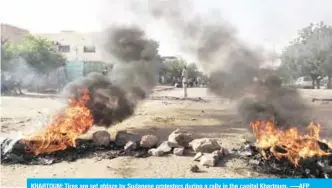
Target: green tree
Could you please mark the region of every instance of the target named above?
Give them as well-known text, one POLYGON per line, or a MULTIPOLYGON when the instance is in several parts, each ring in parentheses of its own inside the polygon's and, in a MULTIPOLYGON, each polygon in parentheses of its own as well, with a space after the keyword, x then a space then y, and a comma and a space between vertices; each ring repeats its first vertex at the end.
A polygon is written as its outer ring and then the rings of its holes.
POLYGON ((186 67, 187 65, 188 74, 189 78, 197 78, 199 75, 202 79, 204 77, 203 73, 199 71, 195 63, 188 64, 184 59, 178 58, 176 59, 168 60, 164 61, 160 70, 160 76, 165 76, 166 80, 170 83, 171 81, 172 83, 173 77, 180 78, 182 75, 182 71, 185 65, 186 67))
POLYGON ((327 84, 327 88, 331 89, 332 87, 331 81, 332 75, 332 26, 329 26, 325 28, 323 32, 321 32, 319 36, 318 36, 321 42, 320 41, 320 45, 317 45, 317 48, 319 48, 321 56, 320 61, 322 61, 320 68, 320 72, 321 71, 323 76, 327 76, 328 80, 327 84))
POLYGON ((283 50, 281 57, 281 62, 282 62, 278 69, 278 72, 279 74, 285 82, 289 82, 288 83, 293 81, 301 75, 300 69, 298 65, 298 56, 299 50, 298 46, 299 44, 295 42, 293 42, 283 50))
POLYGON ((182 70, 187 63, 182 59, 177 59, 179 60, 171 60, 164 62, 164 68, 165 76, 171 78, 175 76, 176 77, 180 77, 182 72, 182 70))
POLYGON ((201 74, 197 67, 195 63, 191 63, 193 64, 189 64, 187 67, 188 72, 188 76, 192 78, 198 78, 196 77, 201 76, 201 74))
POLYGON ((39 37, 31 35, 24 36, 23 43, 17 44, 10 44, 8 43, 4 44, 3 52, 4 52, 1 58, 2 62, 2 67, 8 70, 15 68, 15 61, 12 59, 19 58, 23 58, 29 66, 35 69, 38 73, 43 74, 47 74, 59 67, 65 62, 65 58, 59 53, 56 50, 52 43, 46 39, 39 37))
POLYGON ((329 56, 328 56, 322 66, 325 74, 326 74, 327 78, 328 78, 327 83, 327 87, 328 89, 332 89, 332 54, 329 56))
POLYGON ((332 33, 331 27, 326 25, 322 22, 315 24, 310 24, 306 27, 299 31, 298 37, 290 43, 290 45, 285 48, 281 56, 282 63, 279 70, 286 78, 291 79, 297 78, 299 76, 310 76, 312 79, 312 87, 315 88, 315 86, 320 87, 320 82, 324 76, 331 74, 330 66, 331 62, 329 58, 331 54, 331 41, 332 33))
POLYGON ((11 60, 13 57, 13 55, 9 49, 10 45, 8 42, 3 39, 1 39, 1 69, 2 71, 6 71, 10 69, 11 65, 9 64, 11 64, 11 60))

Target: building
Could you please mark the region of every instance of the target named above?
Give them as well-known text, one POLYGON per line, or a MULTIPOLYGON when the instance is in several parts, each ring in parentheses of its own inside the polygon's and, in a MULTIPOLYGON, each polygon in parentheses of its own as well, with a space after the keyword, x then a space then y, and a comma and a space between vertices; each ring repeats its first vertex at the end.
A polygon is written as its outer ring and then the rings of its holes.
POLYGON ((29 31, 25 29, 24 29, 14 26, 7 24, 5 24, 1 23, 1 41, 12 43, 18 43, 22 42, 23 38, 25 35, 29 34, 29 31))
POLYGON ((35 35, 45 38, 53 42, 56 46, 57 50, 61 53, 70 61, 98 61, 109 62, 110 59, 107 54, 103 50, 102 45, 100 41, 102 41, 100 37, 102 35, 99 33, 83 33, 72 31, 62 31, 58 33, 35 33, 35 35))

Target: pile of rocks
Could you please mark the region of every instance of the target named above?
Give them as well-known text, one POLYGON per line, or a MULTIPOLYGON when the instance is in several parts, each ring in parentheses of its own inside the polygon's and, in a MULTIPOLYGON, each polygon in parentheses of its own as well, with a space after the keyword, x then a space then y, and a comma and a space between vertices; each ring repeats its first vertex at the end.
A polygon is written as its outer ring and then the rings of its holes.
POLYGON ((169 136, 167 141, 163 141, 158 146, 159 140, 155 135, 146 135, 140 138, 138 135, 127 133, 122 132, 118 133, 116 138, 115 143, 123 146, 125 150, 134 150, 140 148, 144 148, 148 149, 148 153, 153 156, 164 156, 169 154, 173 154, 179 156, 187 155, 191 153, 195 153, 194 161, 199 161, 202 166, 207 166, 211 167, 216 166, 217 162, 229 154, 228 150, 221 147, 219 143, 214 139, 206 138, 194 139, 192 134, 182 130, 176 128, 169 136))
POLYGON ((171 133, 168 138, 168 141, 165 141, 160 144, 157 148, 153 148, 149 150, 149 154, 156 156, 162 156, 169 153, 173 152, 174 155, 181 156, 185 154, 185 149, 189 147, 190 142, 193 141, 193 135, 185 131, 181 131, 180 129, 177 129, 171 133))
POLYGON ((193 140, 190 144, 192 148, 196 153, 194 157, 194 161, 199 161, 202 166, 207 166, 212 167, 216 165, 218 161, 222 160, 222 159, 228 155, 229 155, 229 151, 225 148, 222 148, 216 140, 207 138, 203 138, 201 139, 197 139, 193 140))
MULTIPOLYGON (((194 139, 192 134, 182 130, 177 129, 171 133, 166 141, 161 142, 157 136, 149 134, 143 136, 125 131, 119 131, 116 136, 111 138, 111 134, 106 131, 98 131, 92 134, 92 139, 76 139, 76 148, 68 148, 67 150, 59 151, 48 154, 43 154, 36 156, 25 152, 25 145, 21 143, 19 139, 8 139, 0 140, 1 150, 1 162, 11 163, 34 164, 47 164, 47 165, 63 161, 73 161, 85 157, 97 157, 111 159, 121 156, 131 156, 140 158, 152 156, 164 156, 172 153, 177 156, 196 154, 193 161, 200 161, 202 166, 215 166, 219 160, 228 154, 228 150, 222 148, 216 140, 207 138, 194 139)), ((194 166, 191 171, 199 171, 198 167, 194 166)))

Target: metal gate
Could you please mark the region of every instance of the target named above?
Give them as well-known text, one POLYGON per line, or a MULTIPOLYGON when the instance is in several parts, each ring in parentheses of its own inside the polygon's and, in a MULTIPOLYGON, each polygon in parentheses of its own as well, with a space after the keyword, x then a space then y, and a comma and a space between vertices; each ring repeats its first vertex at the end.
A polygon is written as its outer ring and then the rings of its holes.
POLYGON ((98 61, 67 61, 66 64, 66 68, 69 81, 72 81, 78 78, 85 76, 90 73, 93 72, 99 72, 101 73, 104 69, 106 67, 110 68, 112 64, 98 61))
POLYGON ((83 72, 84 68, 84 62, 82 61, 68 61, 67 60, 66 65, 67 74, 69 81, 72 81, 76 79, 84 76, 83 72))
POLYGON ((84 67, 83 74, 84 76, 92 72, 102 72, 104 69, 106 65, 106 63, 97 61, 96 62, 94 61, 87 61, 85 62, 84 63, 84 67))

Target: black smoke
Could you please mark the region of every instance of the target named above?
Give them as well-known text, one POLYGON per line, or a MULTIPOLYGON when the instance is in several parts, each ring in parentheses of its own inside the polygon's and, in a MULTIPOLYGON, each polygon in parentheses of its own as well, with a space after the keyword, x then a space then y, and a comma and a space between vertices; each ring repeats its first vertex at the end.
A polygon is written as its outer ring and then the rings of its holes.
POLYGON ((116 26, 108 28, 104 33, 104 50, 108 53, 112 60, 116 62, 112 70, 106 76, 100 73, 91 73, 87 76, 69 83, 64 89, 63 93, 66 98, 73 96, 79 99, 82 89, 88 89, 91 98, 87 105, 92 112, 95 125, 108 127, 115 123, 120 122, 132 115, 139 101, 147 97, 150 93, 156 84, 158 79, 158 71, 161 61, 158 51, 158 43, 149 39, 139 27, 131 26, 116 26))
POLYGON ((268 76, 264 81, 259 82, 256 86, 251 86, 254 90, 254 96, 250 98, 243 98, 239 104, 238 111, 242 118, 248 123, 254 120, 273 120, 278 125, 282 127, 295 126, 307 126, 312 119, 310 108, 308 106, 295 88, 288 87, 282 86, 282 81, 277 75, 273 74, 268 76))
POLYGON ((194 6, 190 1, 185 0, 177 1, 169 0, 159 1, 149 0, 148 4, 150 16, 159 21, 162 21, 170 27, 174 35, 173 37, 177 39, 177 44, 182 52, 188 54, 193 58, 197 59, 197 63, 201 64, 209 76, 209 90, 222 97, 233 99, 239 101, 238 111, 240 115, 247 124, 250 120, 265 119, 270 119, 275 120, 278 124, 287 125, 299 123, 306 123, 311 119, 310 114, 310 110, 296 90, 288 87, 282 86, 281 81, 277 75, 272 71, 264 76, 264 72, 261 68, 266 59, 262 56, 262 52, 252 49, 242 41, 239 38, 235 29, 217 13, 203 15, 196 12, 194 6), (248 97, 249 90, 252 95, 248 97))

